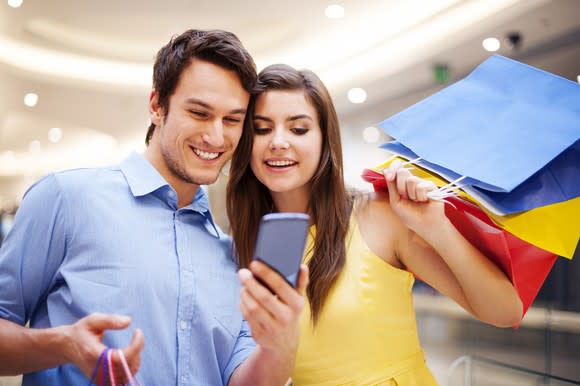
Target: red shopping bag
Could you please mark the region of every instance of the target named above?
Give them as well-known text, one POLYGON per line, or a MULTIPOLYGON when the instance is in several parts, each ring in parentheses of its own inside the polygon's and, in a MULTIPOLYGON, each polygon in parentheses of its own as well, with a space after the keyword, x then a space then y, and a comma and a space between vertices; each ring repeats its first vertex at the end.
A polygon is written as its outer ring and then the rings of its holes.
MULTIPOLYGON (((462 235, 483 254, 492 260, 510 279, 516 289, 523 304, 524 315, 533 302, 552 267, 556 259, 557 255, 534 246, 522 240, 510 233, 496 226, 486 213, 476 205, 459 197, 450 197, 446 199, 453 205, 445 205, 445 214, 462 235)), ((376 191, 388 191, 385 180, 383 175, 370 169, 365 169, 362 176, 365 181, 372 183, 376 191)))

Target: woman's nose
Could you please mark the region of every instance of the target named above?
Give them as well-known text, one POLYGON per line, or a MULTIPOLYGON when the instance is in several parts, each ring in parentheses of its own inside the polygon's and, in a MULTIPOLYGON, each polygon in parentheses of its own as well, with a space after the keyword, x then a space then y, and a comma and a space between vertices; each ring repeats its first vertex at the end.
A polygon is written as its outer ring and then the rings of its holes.
POLYGON ((278 134, 275 134, 270 143, 270 149, 273 150, 285 150, 289 148, 289 143, 286 138, 282 135, 278 134))

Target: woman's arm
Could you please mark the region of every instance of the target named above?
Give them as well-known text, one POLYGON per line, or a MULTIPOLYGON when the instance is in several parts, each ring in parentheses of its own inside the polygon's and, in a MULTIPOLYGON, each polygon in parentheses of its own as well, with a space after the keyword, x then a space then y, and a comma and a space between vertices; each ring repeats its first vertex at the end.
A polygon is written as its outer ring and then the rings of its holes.
MULTIPOLYGON (((462 236, 446 217, 444 213, 443 203, 427 200, 427 192, 435 188, 431 182, 415 177, 407 170, 400 167, 400 163, 393 163, 385 173, 389 190, 388 203, 385 197, 377 196, 373 199, 374 229, 389 229, 395 233, 390 243, 392 252, 385 246, 378 246, 377 241, 368 243, 372 250, 392 264, 403 266, 443 294, 454 300, 481 321, 497 326, 506 327, 513 326, 521 321, 523 307, 520 299, 511 282, 500 269, 466 240, 462 236)), ((360 228, 364 232, 364 224, 360 228)))
POLYGON ((301 266, 297 289, 293 288, 278 274, 264 264, 257 262, 252 262, 249 269, 241 269, 238 274, 242 284, 240 308, 245 319, 248 323, 257 346, 253 353, 234 371, 228 383, 229 386, 285 385, 293 370, 300 337, 299 318, 305 303, 306 289, 308 282, 308 269, 305 264, 301 266), (273 293, 257 281, 257 276, 272 289, 273 293))

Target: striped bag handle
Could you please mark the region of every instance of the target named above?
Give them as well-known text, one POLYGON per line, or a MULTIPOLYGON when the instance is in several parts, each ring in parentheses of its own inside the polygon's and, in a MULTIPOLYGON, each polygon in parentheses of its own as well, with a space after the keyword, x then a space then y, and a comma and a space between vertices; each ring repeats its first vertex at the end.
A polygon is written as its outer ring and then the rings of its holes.
POLYGON ((113 351, 117 351, 126 377, 129 382, 124 385, 135 386, 141 386, 141 385, 136 376, 133 375, 130 370, 122 349, 115 349, 105 348, 101 353, 92 374, 89 382, 89 386, 92 386, 96 380, 97 375, 100 371, 101 377, 101 381, 100 386, 106 386, 106 378, 108 375, 110 386, 122 385, 116 383, 116 376, 112 360, 113 351))

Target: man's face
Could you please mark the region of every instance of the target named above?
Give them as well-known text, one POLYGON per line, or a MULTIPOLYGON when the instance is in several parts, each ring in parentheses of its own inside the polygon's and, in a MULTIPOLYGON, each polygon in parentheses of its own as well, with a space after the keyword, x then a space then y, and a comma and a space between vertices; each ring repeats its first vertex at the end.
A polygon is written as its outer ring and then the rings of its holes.
POLYGON ((190 184, 199 186, 215 182, 222 167, 231 157, 239 141, 243 128, 243 123, 250 95, 243 87, 237 74, 211 63, 194 58, 190 65, 184 69, 174 93, 170 98, 168 113, 157 104, 157 92, 153 91, 150 98, 150 117, 156 128, 147 153, 153 164, 171 185, 177 190, 190 184))

